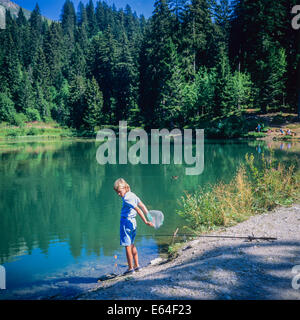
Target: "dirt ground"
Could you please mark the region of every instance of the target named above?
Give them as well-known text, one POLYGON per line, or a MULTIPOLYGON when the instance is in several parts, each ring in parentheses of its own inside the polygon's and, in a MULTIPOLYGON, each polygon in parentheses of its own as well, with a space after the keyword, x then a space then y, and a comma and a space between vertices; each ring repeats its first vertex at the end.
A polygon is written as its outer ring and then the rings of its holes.
POLYGON ((183 300, 187 299, 224 300, 258 299, 269 300, 300 300, 300 203, 290 207, 281 207, 269 213, 254 216, 246 221, 222 231, 217 232, 213 235, 239 236, 274 237, 278 239, 273 241, 257 240, 250 241, 242 239, 201 238, 185 243, 179 252, 179 256, 172 261, 156 260, 157 263, 147 266, 140 271, 130 276, 99 282, 97 288, 76 298, 80 300, 104 300, 108 299, 125 300, 132 300, 137 299, 141 300, 158 299, 183 300))

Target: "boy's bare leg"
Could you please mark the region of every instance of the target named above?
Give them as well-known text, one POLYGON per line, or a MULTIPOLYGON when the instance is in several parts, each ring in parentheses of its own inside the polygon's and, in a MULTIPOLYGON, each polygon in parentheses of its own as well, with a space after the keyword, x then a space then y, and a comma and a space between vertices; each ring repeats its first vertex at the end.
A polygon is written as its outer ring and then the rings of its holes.
POLYGON ((134 244, 132 244, 131 247, 132 248, 132 252, 134 263, 134 268, 135 268, 139 267, 138 254, 137 250, 134 244))
POLYGON ((133 269, 133 259, 132 244, 131 246, 127 246, 125 247, 126 251, 126 255, 128 264, 128 269, 131 270, 133 269))

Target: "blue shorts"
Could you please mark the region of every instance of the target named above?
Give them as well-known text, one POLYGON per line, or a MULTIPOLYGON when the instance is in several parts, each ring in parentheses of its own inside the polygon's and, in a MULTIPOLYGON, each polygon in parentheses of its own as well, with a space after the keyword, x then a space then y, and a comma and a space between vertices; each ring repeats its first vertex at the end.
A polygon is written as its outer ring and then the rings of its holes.
POLYGON ((136 219, 134 218, 122 218, 121 216, 120 225, 120 245, 123 246, 129 246, 133 244, 134 244, 134 242, 136 234, 136 219))

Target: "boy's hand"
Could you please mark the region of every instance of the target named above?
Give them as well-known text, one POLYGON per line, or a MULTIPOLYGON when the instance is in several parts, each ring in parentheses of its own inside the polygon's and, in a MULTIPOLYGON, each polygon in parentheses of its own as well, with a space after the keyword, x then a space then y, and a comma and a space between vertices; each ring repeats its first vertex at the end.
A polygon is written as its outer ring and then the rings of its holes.
POLYGON ((154 224, 152 222, 148 221, 147 220, 146 224, 151 227, 154 227, 154 224))

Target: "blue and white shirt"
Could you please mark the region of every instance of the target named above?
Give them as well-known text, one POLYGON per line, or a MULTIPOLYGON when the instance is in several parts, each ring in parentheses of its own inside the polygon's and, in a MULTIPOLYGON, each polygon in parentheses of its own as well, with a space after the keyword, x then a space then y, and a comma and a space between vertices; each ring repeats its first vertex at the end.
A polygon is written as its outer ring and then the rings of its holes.
POLYGON ((128 191, 122 199, 123 199, 123 203, 121 211, 121 218, 135 218, 135 217, 137 213, 135 209, 133 208, 137 207, 139 202, 141 202, 140 200, 133 192, 129 191, 128 191))

